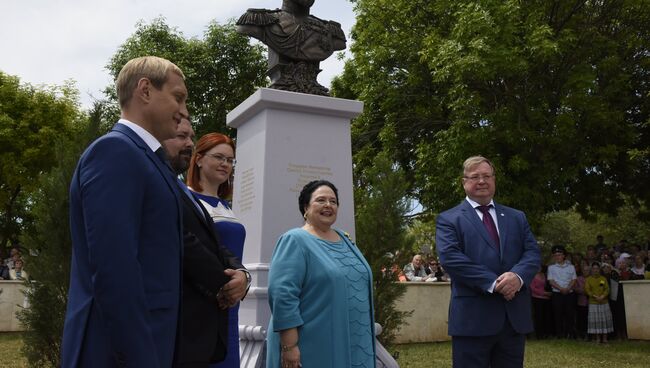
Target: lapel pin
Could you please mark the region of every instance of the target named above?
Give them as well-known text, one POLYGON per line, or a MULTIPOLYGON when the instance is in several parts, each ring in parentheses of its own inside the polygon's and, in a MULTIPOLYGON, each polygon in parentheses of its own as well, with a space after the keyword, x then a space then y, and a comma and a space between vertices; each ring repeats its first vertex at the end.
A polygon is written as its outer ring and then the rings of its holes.
POLYGON ((504 215, 504 213, 499 214, 503 217, 504 215))

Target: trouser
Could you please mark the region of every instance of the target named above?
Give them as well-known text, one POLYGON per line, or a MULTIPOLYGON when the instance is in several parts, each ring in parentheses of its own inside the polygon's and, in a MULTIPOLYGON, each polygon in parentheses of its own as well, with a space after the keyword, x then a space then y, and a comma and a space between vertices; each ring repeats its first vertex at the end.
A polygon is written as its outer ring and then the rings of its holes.
POLYGON ((551 299, 556 330, 556 335, 558 338, 575 337, 575 313, 577 302, 575 293, 563 294, 553 291, 551 299))
POLYGON ((453 368, 523 368, 525 341, 525 335, 516 332, 507 317, 502 330, 495 335, 487 336, 452 336, 452 362, 453 368))

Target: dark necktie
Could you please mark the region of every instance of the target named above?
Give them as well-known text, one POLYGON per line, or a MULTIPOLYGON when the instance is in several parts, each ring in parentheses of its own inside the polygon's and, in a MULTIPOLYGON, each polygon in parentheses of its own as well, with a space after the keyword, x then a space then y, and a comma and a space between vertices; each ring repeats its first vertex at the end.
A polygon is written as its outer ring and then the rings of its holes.
POLYGON ((168 161, 167 154, 163 146, 162 146, 155 150, 155 153, 159 158, 163 164, 171 170, 171 168, 168 161))
POLYGON ((499 250, 500 242, 498 232, 496 226, 492 217, 489 211, 491 205, 487 206, 478 206, 477 208, 482 212, 483 216, 482 221, 490 237, 494 240, 497 250, 499 250))

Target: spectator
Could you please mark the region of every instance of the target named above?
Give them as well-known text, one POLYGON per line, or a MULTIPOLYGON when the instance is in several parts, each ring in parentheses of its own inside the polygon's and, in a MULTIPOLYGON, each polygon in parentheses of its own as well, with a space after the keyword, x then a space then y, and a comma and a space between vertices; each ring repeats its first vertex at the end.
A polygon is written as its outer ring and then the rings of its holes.
POLYGON ((620 282, 621 278, 620 271, 612 266, 608 263, 601 264, 602 273, 609 282, 608 284, 609 288, 609 306, 613 319, 614 324, 613 327, 615 335, 620 339, 626 339, 626 322, 624 302, 624 290, 620 282))
POLYGON ((19 258, 14 261, 14 268, 10 270, 9 271, 9 276, 11 280, 26 280, 30 277, 29 276, 27 272, 23 270, 23 260, 19 258))
POLYGON ((547 265, 542 265, 542 266, 533 279, 530 286, 532 299, 533 317, 536 339, 542 339, 550 336, 550 329, 552 322, 551 291, 546 289, 547 281, 545 272, 547 269, 547 265))
POLYGON ((600 254, 600 260, 601 266, 604 266, 603 263, 606 263, 610 265, 611 266, 613 266, 613 260, 611 256, 608 252, 602 252, 604 253, 600 254))
POLYGON ((1 260, 0 261, 3 264, 0 264, 0 279, 3 280, 10 280, 9 269, 1 260))
MULTIPOLYGON (((619 280, 622 281, 626 281, 631 279, 632 277, 632 271, 630 270, 629 263, 629 258, 624 256, 620 256, 622 257, 617 260, 618 266, 619 280)), ((628 253, 624 253, 625 256, 628 253)))
POLYGON ((574 290, 576 294, 577 301, 576 310, 576 334, 578 338, 588 340, 587 332, 588 310, 589 301, 585 291, 585 282, 590 273, 590 267, 585 265, 579 268, 576 268, 577 272, 577 278, 574 286, 574 290))
POLYGON ((548 266, 548 279, 552 287, 552 295, 551 299, 555 323, 556 333, 558 338, 574 337, 575 333, 575 317, 576 295, 572 290, 577 278, 574 266, 565 260, 566 254, 566 249, 562 246, 553 246, 552 251, 555 260, 555 264, 548 266))
POLYGON ((601 270, 598 263, 593 263, 591 271, 591 275, 586 279, 585 286, 585 291, 589 298, 588 327, 588 333, 594 336, 594 341, 598 343, 607 343, 607 334, 614 330, 613 325, 612 314, 610 310, 608 302, 609 286, 605 277, 601 274, 601 270))
POLYGON ((591 267, 590 264, 597 261, 597 253, 595 249, 595 247, 590 245, 587 248, 585 256, 585 259, 588 263, 588 267, 591 267))
POLYGON ((644 279, 645 277, 646 267, 643 256, 639 254, 637 254, 634 259, 634 265, 631 269, 631 279, 644 279))
POLYGON ((429 279, 429 277, 426 272, 423 264, 422 255, 416 254, 413 258, 411 263, 406 264, 403 269, 403 271, 408 281, 425 281, 429 279))
POLYGON ((21 254, 20 250, 16 247, 12 247, 10 251, 9 257, 4 261, 4 263, 9 269, 13 269, 15 260, 19 259, 21 258, 21 254))
POLYGON ((605 243, 604 242, 604 237, 601 235, 597 235, 596 239, 597 241, 595 245, 593 247, 595 251, 597 254, 601 254, 607 250, 607 247, 605 243))
POLYGON ((436 281, 443 281, 442 279, 445 275, 440 265, 438 260, 432 257, 429 261, 428 265, 425 269, 426 272, 429 276, 431 280, 436 281))

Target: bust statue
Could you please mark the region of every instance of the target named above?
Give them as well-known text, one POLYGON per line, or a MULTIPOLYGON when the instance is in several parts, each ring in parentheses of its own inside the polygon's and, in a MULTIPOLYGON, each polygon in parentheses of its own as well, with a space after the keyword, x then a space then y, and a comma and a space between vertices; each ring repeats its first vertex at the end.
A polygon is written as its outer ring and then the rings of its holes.
POLYGON ((319 62, 329 57, 335 51, 345 49, 346 39, 339 23, 320 19, 308 13, 315 0, 283 0, 282 8, 274 10, 260 9, 248 9, 237 22, 237 32, 255 38, 268 45, 269 65, 268 74, 272 82, 271 88, 318 95, 328 95, 328 90, 317 82, 316 77, 320 71, 319 62))

